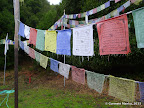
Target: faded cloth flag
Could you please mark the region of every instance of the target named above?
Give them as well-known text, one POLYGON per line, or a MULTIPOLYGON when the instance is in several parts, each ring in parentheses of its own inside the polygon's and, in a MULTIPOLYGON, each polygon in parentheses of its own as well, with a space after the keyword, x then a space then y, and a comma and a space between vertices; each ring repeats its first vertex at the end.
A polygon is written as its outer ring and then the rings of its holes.
POLYGON ((55 72, 59 73, 59 68, 58 65, 59 67, 59 62, 58 61, 51 58, 50 59, 50 69, 54 71, 55 72))
POLYGON ((36 48, 42 51, 44 51, 45 47, 45 30, 38 30, 37 33, 36 46, 36 48))
POLYGON ((37 34, 37 30, 33 28, 30 28, 30 35, 29 44, 34 44, 32 45, 36 46, 36 42, 37 34))
POLYGON ((35 50, 33 48, 29 47, 29 56, 34 59, 35 59, 35 50))
POLYGON ((27 40, 28 38, 29 40, 30 34, 30 27, 26 25, 25 24, 24 34, 27 40))
POLYGON ((116 3, 120 1, 122 0, 115 0, 115 4, 116 3))
POLYGON ((97 27, 99 39, 99 47, 100 55, 118 54, 127 54, 132 51, 130 49, 129 39, 128 22, 127 15, 125 14, 120 16, 112 18, 111 18, 107 20, 103 21, 97 23, 97 27))
POLYGON ((18 35, 19 35, 23 37, 26 37, 24 35, 24 31, 25 27, 23 23, 21 22, 20 22, 18 35))
POLYGON ((27 53, 29 56, 29 45, 28 47, 25 43, 24 45, 24 49, 25 53, 27 53))
POLYGON ((49 51, 55 53, 56 53, 56 43, 57 35, 56 31, 46 31, 45 38, 45 51, 49 51))
POLYGON ((48 61, 48 57, 44 56, 45 55, 40 54, 40 66, 41 66, 46 69, 47 67, 48 61))
POLYGON ((70 69, 70 65, 62 63, 59 63, 59 73, 63 76, 68 79, 70 69))
POLYGON ((132 12, 132 13, 134 21, 135 30, 137 43, 137 47, 140 48, 144 48, 144 7, 141 8, 133 11, 132 12))
POLYGON ((20 42, 20 47, 23 51, 24 49, 24 43, 22 41, 18 41, 20 42))
POLYGON ((109 76, 109 95, 117 98, 123 101, 130 102, 134 102, 135 100, 134 95, 135 97, 135 82, 136 81, 127 79, 115 77, 113 76, 109 76))
POLYGON ((36 61, 40 63, 40 53, 36 51, 35 50, 35 55, 36 61))
POLYGON ((143 102, 144 102, 144 82, 139 82, 139 86, 140 96, 140 101, 143 102))
POLYGON ((85 69, 81 69, 74 66, 71 66, 72 70, 72 80, 76 82, 80 83, 84 85, 85 83, 85 69))
POLYGON ((70 44, 71 36, 71 29, 67 29, 69 30, 62 30, 58 31, 57 40, 57 46, 56 53, 62 55, 71 55, 71 48, 70 44))
POLYGON ((87 75, 87 83, 89 87, 90 88, 95 90, 100 93, 102 93, 104 82, 105 78, 104 74, 100 74, 88 71, 86 71, 87 75))
POLYGON ((93 56, 94 52, 93 36, 93 27, 92 25, 88 25, 88 26, 78 28, 74 28, 73 31, 73 55, 80 56, 93 56))

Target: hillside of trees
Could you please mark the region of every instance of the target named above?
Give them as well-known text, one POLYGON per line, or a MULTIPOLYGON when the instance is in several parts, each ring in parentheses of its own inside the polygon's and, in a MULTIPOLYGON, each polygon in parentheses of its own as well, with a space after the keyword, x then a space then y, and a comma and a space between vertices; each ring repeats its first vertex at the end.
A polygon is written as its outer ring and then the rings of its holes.
MULTIPOLYGON (((127 75, 128 77, 132 74, 137 75, 138 72, 142 78, 144 72, 143 68, 144 64, 144 49, 138 49, 137 46, 135 32, 134 24, 132 14, 128 14, 129 28, 129 34, 131 53, 127 55, 114 55, 110 56, 108 61, 108 56, 100 56, 99 53, 99 49, 98 36, 97 31, 95 26, 93 26, 94 28, 95 50, 94 48, 95 56, 89 58, 85 57, 83 63, 81 57, 71 56, 66 56, 66 63, 88 70, 101 73, 107 74, 111 74, 117 76, 122 76, 127 75)), ((50 28, 63 14, 65 9, 66 14, 72 14, 77 13, 84 12, 97 7, 102 4, 108 1, 109 0, 62 0, 62 2, 58 5, 50 5, 50 3, 46 0, 25 0, 23 5, 20 5, 20 20, 25 24, 33 28, 46 30, 50 28)), ((15 40, 14 39, 14 26, 13 5, 13 1, 11 0, 1 0, 0 3, 0 39, 4 39, 7 33, 9 33, 9 39, 15 40)), ((127 1, 128 0, 121 0, 121 1, 117 3, 111 2, 111 6, 108 8, 96 14, 90 16, 89 19, 97 18, 107 14, 113 10, 119 7, 127 1)), ((8 52, 7 61, 8 61, 7 65, 9 68, 13 68, 14 62, 14 47, 10 45, 10 49, 8 52)), ((0 69, 3 70, 4 62, 4 55, 3 53, 4 49, 4 45, 0 45, 0 69)), ((131 6, 124 10, 124 14, 125 13, 133 10, 144 6, 144 2, 140 2, 139 5, 132 4, 131 6)), ((63 62, 63 56, 58 56, 49 52, 40 52, 47 56, 63 62)), ((20 48, 19 55, 19 61, 23 61, 25 58, 29 58, 28 56, 24 55, 24 53, 20 48)), ((40 65, 34 64, 38 67, 40 65)))

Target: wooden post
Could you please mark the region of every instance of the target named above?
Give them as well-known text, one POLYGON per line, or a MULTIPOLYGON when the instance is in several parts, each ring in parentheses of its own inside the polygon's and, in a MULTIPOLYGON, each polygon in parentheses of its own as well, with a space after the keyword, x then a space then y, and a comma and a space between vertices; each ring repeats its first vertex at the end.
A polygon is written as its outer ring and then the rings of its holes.
POLYGON ((19 25, 18 20, 20 20, 20 11, 19 4, 19 0, 13 0, 14 8, 14 16, 15 20, 14 18, 15 22, 15 31, 14 42, 15 40, 14 49, 14 74, 15 78, 14 76, 15 80, 15 108, 18 108, 18 33, 19 25))

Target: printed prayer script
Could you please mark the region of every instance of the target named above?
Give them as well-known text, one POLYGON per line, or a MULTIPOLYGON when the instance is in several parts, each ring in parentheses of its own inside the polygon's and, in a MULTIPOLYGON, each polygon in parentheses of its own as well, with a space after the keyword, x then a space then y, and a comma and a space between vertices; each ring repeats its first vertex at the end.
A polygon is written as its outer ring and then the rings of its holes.
POLYGON ((79 28, 74 28, 73 31, 73 55, 80 56, 93 56, 94 52, 93 37, 93 26, 91 25, 88 26, 79 28))
POLYGON ((97 23, 97 27, 99 38, 99 47, 100 55, 118 54, 128 54, 130 51, 131 53, 130 48, 129 39, 128 24, 127 15, 125 15, 127 14, 123 15, 113 18, 103 21, 97 23))

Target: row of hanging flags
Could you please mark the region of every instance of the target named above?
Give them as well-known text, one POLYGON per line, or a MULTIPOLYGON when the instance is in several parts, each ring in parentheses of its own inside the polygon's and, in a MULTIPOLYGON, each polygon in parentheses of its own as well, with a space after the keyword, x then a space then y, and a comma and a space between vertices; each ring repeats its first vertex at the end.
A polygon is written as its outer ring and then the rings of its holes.
POLYGON ((55 72, 63 76, 68 79, 71 71, 72 80, 80 84, 81 84, 85 85, 87 80, 87 83, 88 87, 95 90, 99 93, 103 93, 103 88, 107 86, 105 86, 106 81, 108 81, 107 79, 109 79, 109 83, 108 95, 112 96, 119 99, 123 101, 130 102, 134 102, 136 99, 137 94, 136 91, 137 90, 136 87, 138 82, 139 86, 140 97, 139 101, 144 102, 144 82, 140 82, 128 79, 116 77, 110 75, 106 75, 93 72, 89 71, 86 70, 82 68, 78 68, 74 66, 68 65, 70 64, 65 64, 61 62, 48 57, 42 54, 28 46, 26 45, 28 44, 27 41, 20 41, 20 48, 26 52, 29 56, 37 61, 37 62, 41 64, 39 65, 46 69, 48 65, 48 61, 50 61, 50 69, 55 72), (86 76, 87 74, 87 78, 86 76))
MULTIPOLYGON (((119 16, 102 21, 96 23, 97 31, 98 31, 99 43, 99 49, 100 55, 121 54, 127 54, 131 52, 130 47, 129 40, 129 36, 128 23, 127 14, 124 14, 119 16)), ((29 44, 33 44, 38 49, 41 51, 50 51, 50 52, 62 55, 71 55, 71 36, 72 32, 71 29, 63 30, 52 31, 44 30, 37 30, 33 28, 31 28, 21 22, 20 21, 19 35, 28 39, 29 39, 29 44)), ((86 25, 88 26, 77 27, 73 28, 73 50, 72 48, 73 55, 78 56, 93 56, 94 54, 93 25, 86 25)), ((133 11, 132 12, 134 20, 136 36, 137 44, 138 48, 144 48, 144 36, 143 38, 144 30, 143 32, 144 24, 144 7, 141 8, 133 11)))
MULTIPOLYGON (((81 84, 86 84, 85 78, 86 78, 85 74, 87 74, 87 83, 90 88, 95 90, 100 93, 102 93, 105 81, 109 77, 109 86, 108 95, 112 96, 122 100, 122 101, 133 102, 135 101, 136 89, 136 84, 139 83, 140 101, 144 103, 144 82, 137 82, 133 80, 115 77, 110 75, 106 75, 88 71, 84 69, 69 65, 70 64, 65 64, 51 58, 49 58, 28 46, 28 44, 32 44, 41 51, 50 51, 50 52, 62 55, 71 55, 71 34, 73 34, 73 47, 72 51, 73 55, 80 56, 93 56, 94 52, 93 35, 93 25, 91 24, 79 27, 73 28, 73 33, 72 33, 71 29, 54 31, 55 27, 63 26, 63 24, 66 24, 65 18, 75 19, 77 16, 82 17, 85 15, 82 14, 78 15, 72 15, 68 16, 66 15, 59 20, 55 24, 55 25, 48 30, 41 30, 29 27, 21 22, 20 21, 19 35, 30 40, 26 41, 19 41, 20 48, 24 50, 29 56, 39 62, 42 67, 46 69, 50 59, 50 69, 62 75, 68 79, 70 70, 71 69, 72 76, 72 80, 81 84)), ((119 54, 127 54, 131 52, 130 50, 129 39, 128 23, 127 14, 122 14, 124 15, 117 16, 113 18, 108 17, 102 21, 101 20, 96 23, 99 39, 99 47, 100 55, 119 54)), ((138 48, 144 48, 144 40, 143 36, 144 32, 143 30, 144 26, 144 6, 142 8, 132 11, 135 26, 136 36, 138 48)), ((130 3, 130 0, 124 6, 128 7, 130 3)), ((90 16, 92 11, 84 13, 90 16)), ((100 9, 104 9, 104 5, 99 8, 96 12, 100 10, 100 9)), ((105 6, 106 9, 109 5, 105 6)), ((120 8, 121 11, 124 8, 120 8)), ((108 4, 108 2, 104 4, 108 4)), ((115 14, 112 15, 115 16, 115 14)))

